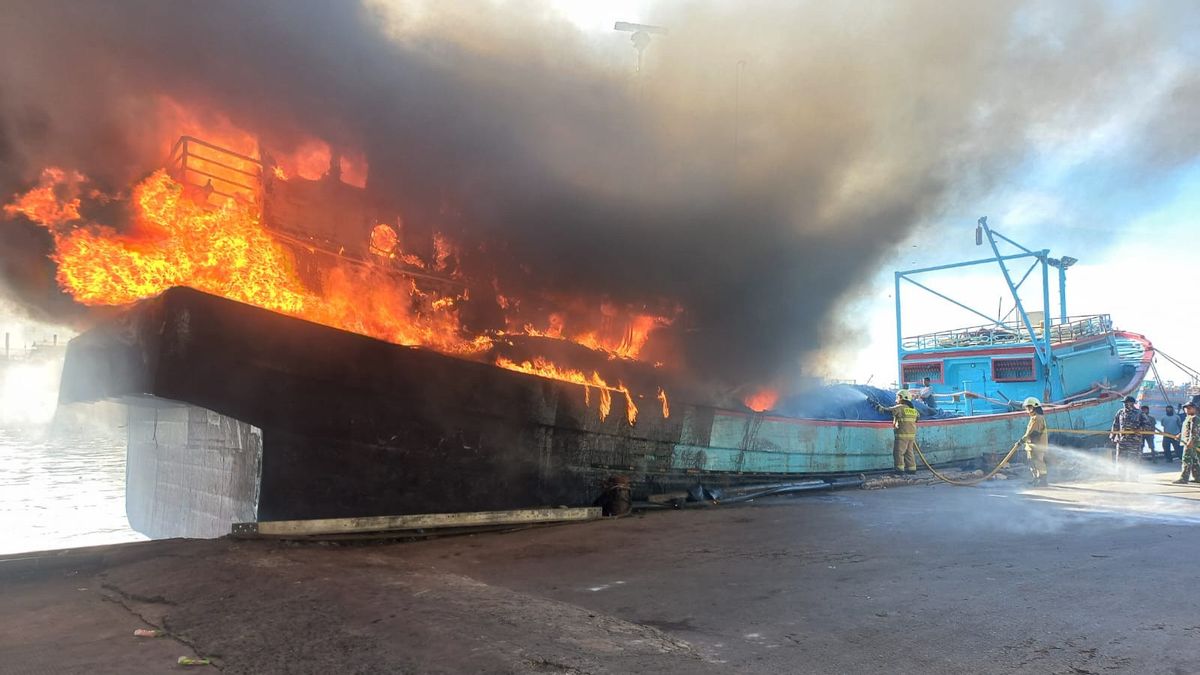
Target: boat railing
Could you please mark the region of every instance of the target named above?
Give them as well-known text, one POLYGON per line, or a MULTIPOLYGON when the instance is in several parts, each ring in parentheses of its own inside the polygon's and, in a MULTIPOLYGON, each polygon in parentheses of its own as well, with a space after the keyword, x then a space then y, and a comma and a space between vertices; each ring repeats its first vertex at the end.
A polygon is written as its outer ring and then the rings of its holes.
POLYGON ((168 172, 181 183, 206 190, 220 198, 231 199, 238 198, 255 202, 262 189, 262 161, 191 136, 181 136, 173 146, 167 164, 168 172))
MULTIPOLYGON (((904 338, 902 343, 904 350, 909 351, 985 346, 1032 344, 1022 321, 1008 321, 998 323, 960 328, 904 338)), ((1044 339, 1046 329, 1050 331, 1051 344, 1058 344, 1095 336, 1110 335, 1113 330, 1111 318, 1108 314, 1069 317, 1065 320, 1051 319, 1048 328, 1043 320, 1032 321, 1035 338, 1039 341, 1044 339)))

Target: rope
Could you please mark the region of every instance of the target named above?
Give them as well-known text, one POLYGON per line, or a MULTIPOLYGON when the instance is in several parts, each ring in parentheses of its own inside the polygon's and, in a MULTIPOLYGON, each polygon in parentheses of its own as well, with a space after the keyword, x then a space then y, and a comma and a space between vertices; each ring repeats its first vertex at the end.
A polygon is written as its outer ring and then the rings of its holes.
POLYGON ((923 464, 939 479, 949 484, 961 486, 972 486, 989 479, 1001 470, 1010 460, 1016 452, 1022 441, 1017 441, 1004 458, 1000 461, 998 465, 985 475, 979 478, 966 481, 961 481, 949 478, 933 467, 928 461, 920 447, 920 445, 914 442, 914 446, 923 464))
POLYGON ((1163 400, 1166 405, 1170 405, 1171 401, 1162 383, 1162 379, 1157 369, 1155 362, 1152 359, 1151 364, 1151 369, 1155 376, 1158 388, 1163 397, 1163 400))
POLYGON ((1164 357, 1171 363, 1184 372, 1194 378, 1200 378, 1200 372, 1182 363, 1171 356, 1160 350, 1156 349, 1157 354, 1164 357))

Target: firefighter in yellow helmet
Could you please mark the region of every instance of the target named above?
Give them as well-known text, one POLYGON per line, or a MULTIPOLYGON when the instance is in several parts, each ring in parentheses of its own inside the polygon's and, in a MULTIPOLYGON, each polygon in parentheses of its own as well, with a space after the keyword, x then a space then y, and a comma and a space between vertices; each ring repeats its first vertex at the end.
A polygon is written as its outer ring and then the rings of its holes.
POLYGON ((915 453, 917 421, 920 416, 912 401, 912 395, 910 391, 902 389, 896 393, 896 406, 876 406, 879 411, 891 414, 893 418, 894 430, 893 457, 895 472, 902 474, 916 474, 916 464, 915 453))
POLYGON ((1041 402, 1037 398, 1029 397, 1023 401, 1023 406, 1030 417, 1028 425, 1024 435, 1021 440, 1025 445, 1026 454, 1029 460, 1032 476, 1031 485, 1047 486, 1047 467, 1045 459, 1048 446, 1048 436, 1047 427, 1041 402))

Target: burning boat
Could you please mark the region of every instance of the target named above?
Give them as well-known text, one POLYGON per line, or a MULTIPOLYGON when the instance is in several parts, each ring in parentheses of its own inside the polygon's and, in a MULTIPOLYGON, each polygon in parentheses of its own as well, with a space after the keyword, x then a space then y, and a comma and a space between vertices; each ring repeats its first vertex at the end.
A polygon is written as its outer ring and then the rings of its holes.
MULTIPOLYGON (((141 231, 135 234, 68 226, 79 218, 79 179, 60 171, 5 209, 46 225, 54 233, 60 283, 83 303, 120 307, 69 344, 60 397, 63 403, 116 399, 128 404, 127 513, 134 528, 150 536, 218 536, 235 522, 377 516, 593 504, 614 481, 628 481, 635 498, 694 486, 766 483, 884 470, 892 467, 890 423, 859 414, 793 411, 772 391, 755 392, 741 404, 712 399, 673 380, 670 369, 640 357, 650 332, 673 323, 678 309, 606 308, 601 323, 574 330, 562 313, 551 313, 541 326, 507 319, 502 330, 474 331, 480 290, 458 271, 461 251, 435 231, 415 234, 383 204, 372 204, 340 158, 326 154, 324 172, 310 177, 269 157, 184 137, 174 147, 168 169, 151 174, 128 197, 141 231)), ((1026 417, 1010 403, 1032 394, 1045 400, 1051 428, 1078 431, 1106 429, 1120 396, 1139 387, 1154 353, 1142 336, 1115 330, 1109 315, 1069 317, 1063 292, 1058 314, 1051 315, 1047 287, 1041 312, 1027 311, 1005 263, 1028 258, 1046 281, 1056 267, 1064 288, 1067 262, 1028 248, 1002 255, 997 239, 1015 245, 980 221, 979 236, 990 242, 994 256, 961 264, 896 273, 897 291, 914 276, 964 265, 997 264, 1012 294, 1018 319, 911 337, 902 336, 900 293, 896 294, 900 383, 930 379, 941 413, 920 427, 925 456, 935 464, 962 462, 1008 447, 1023 431, 1026 417)), ((520 316, 520 301, 493 286, 487 306, 520 316)), ((1058 433, 1055 443, 1078 440, 1058 433)))

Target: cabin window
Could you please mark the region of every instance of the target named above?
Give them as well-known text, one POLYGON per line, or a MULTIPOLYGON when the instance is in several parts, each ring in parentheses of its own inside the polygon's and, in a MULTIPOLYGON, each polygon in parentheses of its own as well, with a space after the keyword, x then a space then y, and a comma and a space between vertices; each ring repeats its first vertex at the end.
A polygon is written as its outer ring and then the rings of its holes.
POLYGON ((1017 358, 1015 359, 993 359, 992 364, 992 372, 993 380, 997 382, 1015 382, 1036 381, 1033 358, 1017 358))
POLYGON ((929 377, 933 383, 943 383, 943 364, 940 362, 928 362, 926 363, 912 363, 903 365, 903 378, 904 382, 915 383, 921 382, 925 377, 929 377))

